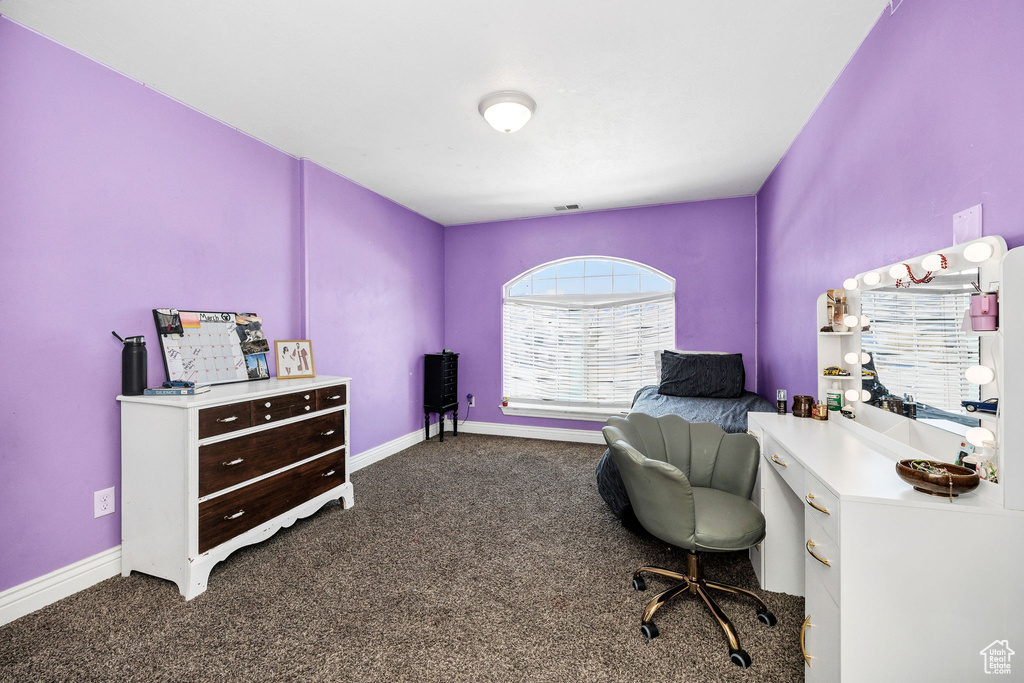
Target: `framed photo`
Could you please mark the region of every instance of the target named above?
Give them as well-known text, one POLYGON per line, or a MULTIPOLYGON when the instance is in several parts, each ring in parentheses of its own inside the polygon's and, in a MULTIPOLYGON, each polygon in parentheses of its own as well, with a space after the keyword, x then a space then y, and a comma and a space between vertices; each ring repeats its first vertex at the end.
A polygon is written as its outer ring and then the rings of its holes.
POLYGON ((277 364, 277 379, 302 378, 314 378, 315 374, 311 344, 311 340, 275 340, 275 352, 277 364))

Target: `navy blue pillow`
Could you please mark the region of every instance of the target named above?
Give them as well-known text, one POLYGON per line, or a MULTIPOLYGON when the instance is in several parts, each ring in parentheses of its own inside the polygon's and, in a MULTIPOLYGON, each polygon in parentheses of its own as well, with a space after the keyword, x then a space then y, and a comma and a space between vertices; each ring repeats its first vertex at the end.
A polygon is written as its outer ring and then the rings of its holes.
POLYGON ((741 354, 681 354, 665 351, 662 355, 662 376, 658 394, 684 397, 737 398, 743 395, 745 384, 745 372, 741 354))

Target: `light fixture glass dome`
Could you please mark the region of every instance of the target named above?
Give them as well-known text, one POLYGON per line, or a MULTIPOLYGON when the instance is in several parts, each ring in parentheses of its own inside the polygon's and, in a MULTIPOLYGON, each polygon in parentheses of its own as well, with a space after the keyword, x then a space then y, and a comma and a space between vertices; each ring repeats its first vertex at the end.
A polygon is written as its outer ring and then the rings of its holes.
POLYGON ((511 91, 502 91, 487 96, 480 103, 478 108, 480 113, 495 130, 505 133, 513 133, 522 128, 531 118, 536 109, 536 103, 532 98, 523 93, 511 91))

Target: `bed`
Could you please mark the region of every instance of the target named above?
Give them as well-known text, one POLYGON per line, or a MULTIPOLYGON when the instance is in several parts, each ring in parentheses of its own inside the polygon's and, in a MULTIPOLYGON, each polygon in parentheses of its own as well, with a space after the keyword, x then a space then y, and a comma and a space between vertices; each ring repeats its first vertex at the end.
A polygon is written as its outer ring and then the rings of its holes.
MULTIPOLYGON (((642 387, 635 395, 631 407, 631 412, 641 412, 657 417, 670 414, 676 414, 691 422, 713 422, 729 433, 745 432, 747 428, 747 412, 774 412, 777 407, 753 392, 744 391, 736 398, 685 397, 660 394, 658 384, 642 387)), ((597 465, 596 473, 599 492, 614 514, 629 526, 633 520, 631 504, 617 468, 607 449, 597 465)))

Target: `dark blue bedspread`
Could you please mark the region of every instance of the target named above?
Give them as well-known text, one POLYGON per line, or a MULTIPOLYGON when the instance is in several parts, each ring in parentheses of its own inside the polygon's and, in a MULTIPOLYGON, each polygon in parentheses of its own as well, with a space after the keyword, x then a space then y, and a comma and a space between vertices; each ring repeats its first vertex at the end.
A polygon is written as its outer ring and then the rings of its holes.
MULTIPOLYGON (((747 412, 772 412, 776 410, 775 406, 755 393, 745 391, 740 398, 699 398, 662 395, 658 393, 658 386, 644 386, 635 394, 631 411, 644 413, 656 417, 675 413, 690 422, 713 422, 727 432, 732 433, 747 431, 747 412)), ((618 470, 607 449, 599 462, 596 471, 599 492, 614 514, 626 521, 632 517, 632 509, 618 470)))

